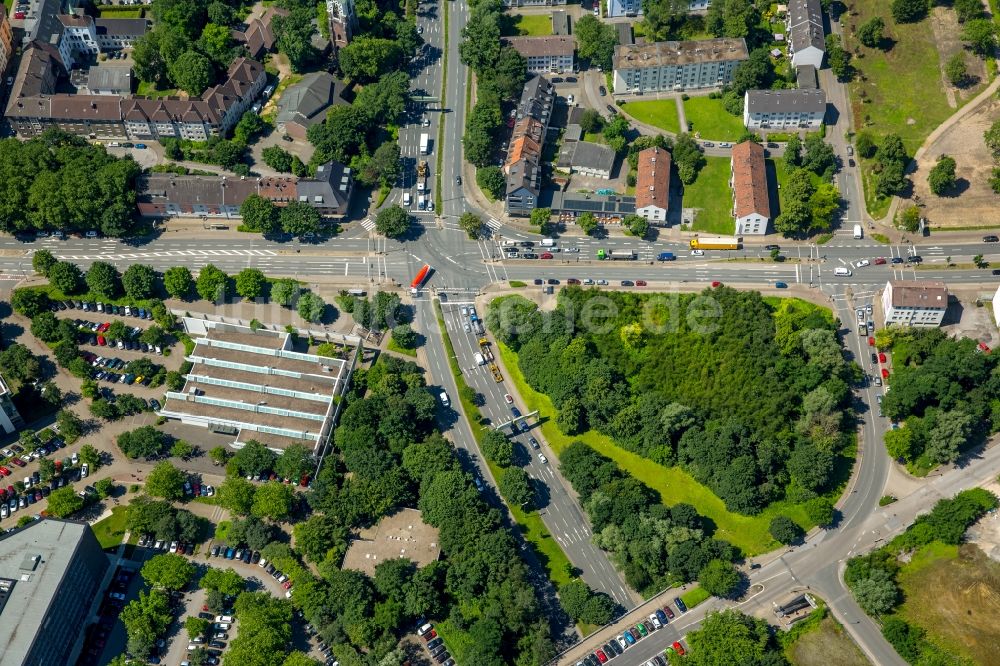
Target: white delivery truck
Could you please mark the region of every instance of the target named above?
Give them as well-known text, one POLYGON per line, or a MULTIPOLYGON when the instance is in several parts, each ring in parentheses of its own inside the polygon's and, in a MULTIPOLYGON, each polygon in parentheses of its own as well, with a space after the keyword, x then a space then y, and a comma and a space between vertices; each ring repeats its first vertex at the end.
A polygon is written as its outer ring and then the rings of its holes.
POLYGON ((428 154, 429 144, 429 135, 426 133, 422 133, 420 136, 420 154, 424 155, 428 154))
POLYGON ((477 365, 482 365, 485 363, 485 359, 482 353, 476 352, 474 355, 477 365))
POLYGON ((402 202, 404 206, 409 207, 411 204, 411 194, 408 192, 404 192, 403 195, 402 202))
POLYGON ((863 229, 861 224, 854 224, 854 230, 853 237, 856 239, 863 239, 863 229))
POLYGON ((545 247, 553 247, 556 243, 555 239, 549 238, 543 238, 541 241, 541 245, 545 247))

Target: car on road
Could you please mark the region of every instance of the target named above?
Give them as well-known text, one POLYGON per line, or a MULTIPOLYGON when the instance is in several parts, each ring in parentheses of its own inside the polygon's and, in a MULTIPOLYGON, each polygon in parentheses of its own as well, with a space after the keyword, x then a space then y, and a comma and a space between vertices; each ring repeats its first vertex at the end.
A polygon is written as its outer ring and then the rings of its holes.
POLYGON ((540 259, 553 259, 553 254, 549 252, 545 252, 540 255, 540 259))
POLYGON ((647 282, 644 280, 636 280, 635 283, 636 286, 647 286, 647 282))
POLYGON ((539 461, 543 464, 547 464, 547 459, 545 455, 541 453, 538 453, 537 456, 539 461))
POLYGON ((873 305, 869 303, 865 307, 865 311, 867 315, 871 316, 873 313, 873 305))
POLYGON ((858 261, 856 265, 858 267, 866 267, 870 265, 870 261, 867 259, 863 259, 859 261, 858 261))
POLYGON ((714 147, 715 145, 713 142, 705 141, 701 143, 703 147, 714 147))
POLYGON ((147 148, 146 144, 140 143, 136 143, 135 146, 135 148, 140 149, 145 149, 147 148))
POLYGON ((771 251, 780 250, 780 246, 775 244, 769 244, 764 246, 764 250, 771 251))
POLYGON ((600 286, 606 286, 610 283, 605 279, 600 279, 598 280, 597 280, 596 284, 600 286))
POLYGON ((993 243, 1000 242, 1000 237, 993 235, 988 235, 983 237, 983 243, 993 243))
POLYGON ((890 259, 890 263, 894 265, 904 263, 903 259, 899 257, 893 257, 890 259))
POLYGON ((529 435, 528 439, 529 443, 532 448, 536 450, 540 448, 538 441, 533 437, 529 435))
POLYGON ((723 284, 719 281, 712 281, 711 286, 711 287, 716 288, 723 286, 721 285, 723 284))
POLYGON ((508 393, 504 394, 504 399, 507 404, 513 404, 514 401, 512 396, 508 393))
POLYGON ((521 413, 519 409, 515 406, 511 406, 510 410, 512 414, 515 418, 519 418, 521 417, 521 413))
POLYGON ((603 86, 599 86, 599 93, 601 97, 606 96, 607 92, 606 88, 603 86))
POLYGON ((778 281, 774 283, 774 287, 779 289, 783 289, 788 288, 788 287, 787 283, 780 281, 778 281))
POLYGON ((884 265, 887 263, 886 258, 882 257, 878 257, 874 259, 873 263, 876 265, 884 265))
POLYGON ((879 376, 875 376, 873 380, 875 386, 882 386, 882 381, 880 377, 879 376))
POLYGON ((634 286, 634 282, 630 280, 622 280, 621 282, 621 286, 634 286))
POLYGON ((462 185, 462 178, 459 174, 457 177, 456 175, 455 181, 457 185, 462 185))
POLYGON ((906 262, 909 263, 922 263, 922 257, 919 255, 913 255, 906 258, 906 262))
POLYGON ((719 145, 720 148, 729 148, 733 145, 732 144, 728 142, 720 142, 719 145))
POLYGON ((613 115, 617 115, 618 113, 618 109, 614 106, 609 104, 606 108, 607 108, 609 112, 613 115))
POLYGON ((552 285, 557 285, 559 284, 559 280, 554 278, 550 278, 547 280, 547 284, 552 285))
POLYGON ((695 250, 691 250, 690 256, 696 257, 700 257, 705 256, 705 252, 703 250, 697 249, 693 249, 695 250))
POLYGON ((877 355, 874 351, 870 355, 871 363, 876 365, 879 361, 878 353, 877 355))

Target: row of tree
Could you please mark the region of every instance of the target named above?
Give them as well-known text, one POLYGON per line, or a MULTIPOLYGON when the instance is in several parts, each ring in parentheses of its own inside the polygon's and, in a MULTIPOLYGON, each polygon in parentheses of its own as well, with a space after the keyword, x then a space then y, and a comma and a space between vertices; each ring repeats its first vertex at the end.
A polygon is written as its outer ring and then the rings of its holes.
POLYGON ((843 447, 850 443, 841 430, 849 413, 849 383, 858 380, 858 368, 844 361, 830 313, 789 298, 772 307, 757 292, 739 292, 725 288, 667 298, 617 292, 605 294, 571 287, 561 291, 556 310, 544 313, 528 300, 515 296, 496 300, 487 315, 487 323, 498 339, 518 352, 520 368, 530 386, 550 396, 558 410, 557 425, 569 435, 593 428, 613 437, 619 445, 667 466, 678 463, 722 498, 730 510, 753 514, 779 498, 807 501, 826 489, 833 479, 834 464, 843 447), (691 313, 703 306, 712 312, 703 322, 691 313))
POLYGON ((787 184, 780 191, 781 212, 775 220, 775 228, 787 237, 801 237, 830 229, 841 206, 839 191, 830 181, 837 168, 837 160, 830 145, 818 134, 809 134, 803 142, 794 134, 787 143, 784 158, 784 166, 788 174, 787 184))

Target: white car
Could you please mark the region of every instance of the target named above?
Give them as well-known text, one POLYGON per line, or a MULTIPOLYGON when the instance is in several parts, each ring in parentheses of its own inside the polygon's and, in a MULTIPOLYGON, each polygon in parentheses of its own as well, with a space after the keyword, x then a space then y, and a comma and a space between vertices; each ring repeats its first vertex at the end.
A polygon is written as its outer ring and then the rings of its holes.
POLYGON ((74 465, 78 464, 79 460, 79 458, 78 453, 74 452, 71 457, 71 461, 73 465, 74 465))
POLYGON ((227 615, 220 615, 216 617, 215 621, 219 623, 233 623, 233 616, 227 615))
POLYGON ((705 256, 705 252, 703 250, 695 249, 691 251, 691 256, 702 257, 700 256, 705 256))
POLYGON ((169 551, 171 553, 176 553, 177 551, 178 546, 178 542, 173 540, 170 544, 169 551))
POLYGON ((537 455, 539 460, 542 464, 547 464, 547 459, 542 453, 538 453, 537 455))
POLYGON ((89 474, 89 467, 88 463, 83 463, 81 467, 81 476, 82 478, 86 478, 89 474))
POLYGON ((659 629, 663 626, 656 614, 649 614, 649 619, 655 629, 659 629))
POLYGON ((509 394, 504 394, 504 399, 507 404, 513 404, 514 401, 512 396, 509 394))
POLYGON ((867 259, 863 259, 858 262, 856 266, 859 267, 866 267, 870 265, 870 261, 867 259))

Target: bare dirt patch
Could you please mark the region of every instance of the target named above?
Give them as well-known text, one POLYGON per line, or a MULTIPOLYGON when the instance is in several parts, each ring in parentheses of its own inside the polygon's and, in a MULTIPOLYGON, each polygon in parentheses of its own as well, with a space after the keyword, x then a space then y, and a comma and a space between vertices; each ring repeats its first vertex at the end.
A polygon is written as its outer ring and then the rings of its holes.
POLYGON ((956 18, 957 14, 951 8, 937 7, 932 10, 929 18, 939 55, 940 85, 946 96, 950 107, 955 109, 976 95, 982 88, 982 84, 986 82, 988 74, 985 63, 982 59, 966 51, 960 37, 962 29, 956 18), (969 84, 958 89, 951 85, 944 72, 945 64, 957 52, 964 52, 969 76, 969 84))
POLYGON ((786 649, 786 655, 793 666, 827 666, 835 661, 838 666, 869 666, 870 662, 865 658, 857 646, 839 623, 827 615, 816 628, 804 634, 786 649))
POLYGON ((918 165, 917 171, 911 175, 915 193, 925 206, 924 214, 933 227, 967 226, 1000 226, 1000 208, 997 196, 988 185, 993 166, 993 160, 983 141, 983 134, 995 120, 1000 119, 1000 100, 991 98, 945 131, 925 151, 918 165), (957 162, 956 175, 958 179, 957 192, 950 196, 939 197, 932 194, 927 184, 927 175, 942 154, 951 155, 957 162))

